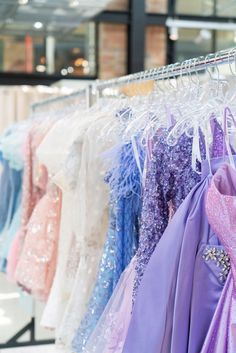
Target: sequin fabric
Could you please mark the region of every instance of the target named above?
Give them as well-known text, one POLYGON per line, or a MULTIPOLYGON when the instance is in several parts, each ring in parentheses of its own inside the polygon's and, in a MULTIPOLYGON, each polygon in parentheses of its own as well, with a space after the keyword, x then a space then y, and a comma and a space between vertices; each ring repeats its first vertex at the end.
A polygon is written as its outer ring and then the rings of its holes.
POLYGON ((45 194, 48 182, 48 175, 46 167, 40 164, 36 155, 36 151, 45 136, 53 125, 54 121, 45 121, 40 122, 36 120, 32 123, 30 130, 29 130, 25 139, 23 148, 24 168, 22 190, 22 201, 21 224, 20 228, 11 246, 10 253, 8 260, 8 267, 7 269, 8 277, 15 281, 15 273, 17 265, 21 256, 27 231, 27 226, 33 211, 39 201, 45 194))
MULTIPOLYGON (((110 184, 111 192, 109 227, 101 261, 98 275, 94 289, 89 303, 87 312, 73 341, 73 350, 76 352, 83 352, 86 344, 106 306, 118 282, 123 271, 127 267, 135 253, 138 241, 138 225, 141 208, 141 176, 136 163, 133 151, 132 144, 128 143, 121 147, 119 161, 117 164, 117 170, 114 169, 107 174, 106 181, 110 184)), ((140 160, 143 161, 143 152, 140 147, 140 160)))
POLYGON ((21 256, 16 269, 16 281, 26 290, 31 293, 37 298, 41 300, 46 300, 49 294, 54 276, 56 267, 57 249, 60 219, 61 203, 61 192, 56 186, 50 185, 49 190, 36 206, 33 212, 27 227, 27 231, 21 256))
POLYGON ((134 298, 136 295, 137 289, 149 260, 155 248, 166 228, 169 220, 169 204, 171 201, 171 212, 174 213, 191 190, 200 180, 200 175, 192 169, 191 160, 192 148, 193 140, 185 135, 181 136, 177 144, 173 146, 169 146, 166 142, 168 131, 159 131, 152 141, 152 152, 151 159, 148 163, 147 167, 146 178, 143 195, 143 204, 141 221, 140 238, 139 246, 137 252, 137 256, 136 275, 134 287, 134 298))

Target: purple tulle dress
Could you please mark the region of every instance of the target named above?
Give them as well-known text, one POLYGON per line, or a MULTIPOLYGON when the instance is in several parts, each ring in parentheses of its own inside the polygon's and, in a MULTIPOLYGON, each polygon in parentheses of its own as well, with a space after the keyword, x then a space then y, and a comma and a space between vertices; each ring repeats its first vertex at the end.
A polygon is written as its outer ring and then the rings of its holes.
POLYGON ((124 346, 123 353, 200 353, 230 268, 228 256, 208 222, 205 210, 205 199, 212 176, 211 169, 213 174, 223 162, 223 158, 212 159, 210 171, 208 162, 202 162, 202 181, 194 187, 177 211, 160 240, 148 264, 138 291, 127 336, 124 346))
MULTIPOLYGON (((213 178, 207 195, 206 204, 206 210, 209 222, 224 246, 229 256, 231 265, 231 271, 229 274, 219 301, 204 344, 201 353, 236 353, 236 171, 230 166, 226 164, 221 166, 213 178)), ((221 261, 224 259, 221 255, 221 261)))

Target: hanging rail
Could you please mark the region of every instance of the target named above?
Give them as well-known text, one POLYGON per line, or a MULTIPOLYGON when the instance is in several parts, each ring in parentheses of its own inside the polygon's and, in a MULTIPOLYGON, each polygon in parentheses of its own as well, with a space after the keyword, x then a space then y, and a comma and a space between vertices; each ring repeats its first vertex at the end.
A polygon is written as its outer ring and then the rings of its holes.
POLYGON ((50 98, 36 103, 32 105, 32 111, 35 111, 37 108, 49 105, 56 103, 62 102, 68 100, 84 95, 87 99, 88 108, 91 104, 91 92, 90 94, 91 89, 91 85, 88 85, 88 86, 84 88, 66 95, 60 96, 54 98, 50 98))
POLYGON ((222 64, 230 64, 234 61, 236 67, 236 48, 231 48, 231 49, 220 51, 206 56, 202 56, 186 60, 181 63, 172 64, 158 68, 152 69, 129 75, 118 78, 107 80, 97 80, 93 87, 94 92, 104 90, 102 89, 133 83, 138 81, 157 80, 162 80, 193 73, 200 71, 206 70, 211 67, 215 67, 222 64))

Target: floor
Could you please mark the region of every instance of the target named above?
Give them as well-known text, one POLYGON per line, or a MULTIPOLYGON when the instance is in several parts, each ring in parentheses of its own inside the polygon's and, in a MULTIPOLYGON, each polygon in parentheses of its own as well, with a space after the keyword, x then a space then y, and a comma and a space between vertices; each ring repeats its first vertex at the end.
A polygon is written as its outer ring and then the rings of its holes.
MULTIPOLYGON (((0 273, 0 344, 3 344, 13 336, 27 324, 30 322, 32 316, 36 317, 36 329, 35 336, 37 340, 44 340, 53 339, 53 333, 45 329, 40 326, 40 320, 44 307, 43 303, 32 301, 32 297, 27 294, 21 292, 17 286, 11 283, 7 282, 5 275, 0 273)), ((51 346, 43 347, 32 347, 31 349, 23 348, 16 350, 0 350, 0 353, 4 352, 9 353, 47 353, 55 352, 55 348, 51 346)), ((18 341, 27 341, 29 338, 29 333, 27 333, 18 341)))

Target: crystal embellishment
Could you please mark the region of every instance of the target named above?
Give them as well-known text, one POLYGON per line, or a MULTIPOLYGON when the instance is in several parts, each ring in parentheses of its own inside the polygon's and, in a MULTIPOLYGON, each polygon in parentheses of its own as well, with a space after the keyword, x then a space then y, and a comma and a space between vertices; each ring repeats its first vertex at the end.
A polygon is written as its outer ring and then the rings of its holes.
POLYGON ((214 261, 216 264, 221 270, 219 276, 220 281, 223 283, 226 281, 228 274, 231 268, 229 255, 227 254, 225 250, 216 248, 217 247, 207 247, 203 253, 203 259, 206 261, 214 261))

